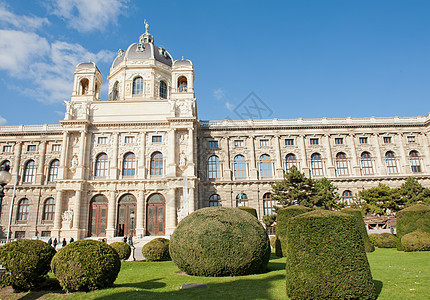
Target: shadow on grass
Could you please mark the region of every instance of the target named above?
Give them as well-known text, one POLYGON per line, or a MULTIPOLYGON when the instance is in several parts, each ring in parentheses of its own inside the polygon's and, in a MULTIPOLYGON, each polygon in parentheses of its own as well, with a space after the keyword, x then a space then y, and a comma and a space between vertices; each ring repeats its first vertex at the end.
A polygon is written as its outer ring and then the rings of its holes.
POLYGON ((148 280, 144 282, 129 283, 121 284, 115 284, 114 287, 128 287, 144 289, 157 289, 162 288, 166 286, 166 283, 161 282, 157 282, 159 281, 163 279, 164 278, 153 278, 155 279, 148 280))
MULTIPOLYGON (((204 289, 190 289, 180 290, 178 286, 169 291, 142 290, 112 293, 105 296, 95 297, 94 299, 108 300, 113 299, 129 299, 138 298, 161 299, 212 299, 216 298, 223 299, 270 299, 274 297, 268 293, 272 286, 271 282, 280 280, 285 277, 281 275, 275 275, 260 279, 246 279, 243 277, 237 277, 232 281, 220 283, 208 283, 208 288, 204 289)), ((202 278, 200 283, 205 283, 204 277, 202 278)), ((184 283, 186 283, 186 279, 184 277, 184 283)))
POLYGON ((374 280, 373 281, 374 284, 375 290, 377 297, 378 298, 381 292, 383 287, 383 283, 382 281, 374 280))
POLYGON ((65 294, 65 293, 62 289, 57 279, 51 278, 49 278, 44 282, 36 289, 29 292, 23 296, 18 299, 23 300, 31 300, 38 299, 42 298, 45 294, 65 294))

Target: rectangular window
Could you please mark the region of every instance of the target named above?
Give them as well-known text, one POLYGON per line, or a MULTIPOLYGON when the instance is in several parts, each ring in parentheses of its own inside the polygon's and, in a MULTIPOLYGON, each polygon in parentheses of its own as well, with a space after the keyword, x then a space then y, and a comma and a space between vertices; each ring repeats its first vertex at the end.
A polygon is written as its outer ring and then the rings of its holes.
POLYGON ((134 136, 125 136, 125 144, 134 144, 134 136))
MULTIPOLYGON (((407 136, 407 139, 408 143, 415 143, 415 136, 407 136)), ((5 150, 4 152, 6 152, 5 150)))
POLYGON ((293 146, 294 144, 294 139, 285 139, 285 145, 288 146, 293 146))
POLYGON ((12 146, 10 145, 7 145, 3 146, 3 152, 12 152, 12 146))
POLYGON ((359 143, 362 144, 367 144, 368 142, 368 138, 366 137, 360 137, 359 139, 359 143))
POLYGON ((41 233, 41 237, 50 237, 51 235, 51 231, 42 231, 41 233))
POLYGON ((212 148, 218 148, 218 141, 209 141, 209 147, 212 148))
POLYGON ((313 145, 318 145, 319 143, 319 139, 317 138, 311 138, 310 140, 310 144, 313 145))
POLYGON ((59 144, 53 144, 52 147, 52 151, 55 152, 60 152, 61 150, 61 145, 59 144))
POLYGON ((383 137, 383 142, 386 143, 391 143, 391 137, 383 137))
POLYGON ((15 234, 15 238, 17 239, 21 239, 25 238, 25 231, 16 231, 15 234))
POLYGON ((152 136, 152 142, 155 143, 161 143, 162 141, 162 136, 152 136))
POLYGON ((36 150, 36 145, 28 145, 27 147, 27 151, 30 152, 35 152, 36 150))
POLYGON ((269 145, 269 140, 267 139, 263 139, 261 140, 260 141, 260 147, 268 147, 269 145))
POLYGON ((235 140, 234 143, 234 147, 243 147, 244 145, 244 144, 243 140, 235 140))
POLYGON ((102 144, 107 144, 107 137, 98 137, 97 140, 97 144, 101 145, 102 144))
POLYGON ((335 138, 335 144, 338 145, 343 144, 343 138, 335 138))

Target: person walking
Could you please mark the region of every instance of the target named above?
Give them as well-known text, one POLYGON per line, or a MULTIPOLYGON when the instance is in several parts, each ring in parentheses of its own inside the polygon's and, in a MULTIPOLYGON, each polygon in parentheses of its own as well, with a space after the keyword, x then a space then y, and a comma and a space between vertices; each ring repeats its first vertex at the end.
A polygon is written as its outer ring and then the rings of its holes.
POLYGON ((51 236, 47 242, 51 247, 52 245, 52 239, 51 236))
POLYGON ((74 242, 74 238, 72 237, 71 236, 69 243, 70 243, 74 242))
POLYGON ((56 247, 56 246, 58 243, 56 238, 54 238, 53 244, 54 250, 56 247))
POLYGON ((63 238, 62 245, 62 247, 65 247, 67 243, 65 238, 63 238))

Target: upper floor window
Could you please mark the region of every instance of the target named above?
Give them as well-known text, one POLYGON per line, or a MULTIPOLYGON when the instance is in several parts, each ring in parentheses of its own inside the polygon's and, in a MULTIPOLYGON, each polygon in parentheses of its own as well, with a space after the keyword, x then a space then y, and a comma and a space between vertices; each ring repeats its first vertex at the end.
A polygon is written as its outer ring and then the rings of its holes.
POLYGON ((61 145, 59 144, 53 144, 52 147, 52 152, 60 152, 61 150, 61 145))
POLYGON ((106 137, 98 137, 97 140, 97 144, 101 145, 106 144, 107 144, 108 140, 108 138, 106 137))
POLYGON ((349 190, 345 190, 342 194, 341 199, 344 204, 348 205, 352 203, 353 197, 352 192, 349 190))
POLYGON ((209 144, 209 148, 218 148, 218 141, 209 141, 208 144, 209 144))
POLYGON ((17 219, 19 221, 26 221, 28 220, 29 210, 29 200, 26 198, 24 198, 20 200, 18 204, 17 219))
POLYGON ((234 147, 243 147, 244 145, 244 141, 242 140, 234 140, 234 147))
POLYGON ((133 136, 125 136, 124 140, 125 144, 134 144, 135 140, 135 137, 133 136))
POLYGON ((285 144, 286 146, 290 146, 294 145, 294 139, 285 139, 285 144))
POLYGON ((415 136, 407 136, 407 139, 408 143, 415 143, 415 136))
POLYGON ((60 163, 60 162, 57 158, 50 163, 48 177, 48 182, 52 182, 57 178, 58 174, 58 170, 60 163))
POLYGON ((286 172, 288 172, 292 166, 296 166, 297 168, 297 160, 295 155, 291 153, 289 154, 287 154, 285 160, 286 158, 286 172))
POLYGON ((397 166, 397 164, 394 153, 395 152, 389 151, 385 154, 386 165, 388 173, 389 174, 394 174, 398 173, 397 166))
POLYGON ((110 97, 110 100, 118 100, 119 94, 119 83, 120 82, 116 81, 113 86, 110 97))
POLYGON ((7 145, 3 146, 3 152, 12 152, 12 146, 10 145, 7 145))
POLYGON ((44 204, 42 220, 47 221, 52 221, 54 220, 55 208, 55 200, 52 198, 48 198, 45 202, 44 204))
POLYGON ((25 165, 24 169, 23 180, 24 183, 29 183, 33 182, 35 178, 36 168, 35 161, 33 160, 29 160, 25 165))
POLYGON ((267 139, 261 139, 260 142, 260 147, 268 147, 269 145, 269 140, 267 139))
POLYGON ((365 175, 370 175, 374 173, 373 171, 373 167, 372 160, 371 156, 369 152, 363 152, 361 155, 361 166, 362 174, 365 175))
POLYGON ((35 152, 37 149, 36 145, 28 145, 27 147, 27 151, 30 152, 35 152))
POLYGON ((244 193, 240 193, 242 194, 238 194, 236 198, 236 207, 242 207, 240 206, 247 207, 249 206, 248 203, 248 199, 246 194, 244 193))
POLYGON ((139 77, 134 78, 133 83, 132 94, 135 95, 142 95, 143 93, 143 78, 139 76, 139 77))
POLYGON ((187 86, 187 78, 184 76, 182 76, 178 78, 178 92, 187 92, 188 87, 187 86))
POLYGON ((214 194, 210 196, 209 201, 209 206, 212 207, 217 207, 222 206, 221 199, 219 195, 218 194, 214 194))
POLYGON ((276 202, 272 199, 271 194, 272 193, 265 193, 263 196, 263 209, 264 215, 271 215, 275 214, 275 212, 273 208, 275 203, 273 202, 276 202))
POLYGON ((152 143, 161 143, 162 141, 162 136, 152 136, 152 143))
POLYGON ((260 163, 259 165, 260 177, 264 178, 271 177, 272 177, 272 167, 271 163, 270 156, 266 154, 264 154, 260 156, 260 163))
POLYGON ((162 98, 166 99, 167 97, 167 85, 164 81, 160 81, 159 91, 159 95, 161 99, 162 98))
POLYGON ((95 177, 101 177, 103 178, 108 177, 108 168, 109 166, 108 157, 106 153, 101 153, 96 157, 95 170, 95 177))
POLYGON ((368 142, 368 138, 366 137, 360 137, 359 139, 359 143, 362 144, 367 144, 368 142))
POLYGON ((133 176, 135 175, 136 167, 136 163, 135 154, 131 152, 124 154, 123 163, 123 176, 133 176))
POLYGON ((343 138, 335 138, 335 144, 338 145, 343 144, 343 138))
POLYGON ((323 168, 323 164, 321 156, 319 153, 315 153, 311 155, 311 163, 312 175, 316 176, 320 176, 324 175, 323 168))
POLYGON ((240 155, 237 155, 234 159, 234 177, 237 179, 246 178, 246 165, 244 156, 240 155))
POLYGON ((336 169, 337 175, 348 175, 348 163, 347 158, 345 153, 341 152, 340 152, 336 154, 336 169))
POLYGON ((310 138, 310 144, 313 145, 318 145, 319 143, 319 139, 317 138, 310 138))
POLYGON ((410 151, 409 156, 410 161, 411 169, 412 172, 417 173, 421 172, 421 170, 419 154, 417 151, 413 150, 414 151, 410 151))
POLYGON ((386 143, 391 143, 391 137, 383 137, 383 142, 386 143))
POLYGON ((213 155, 209 157, 208 162, 208 177, 209 179, 213 179, 220 178, 220 164, 218 156, 214 155, 213 155))
POLYGON ((151 155, 150 174, 153 175, 163 175, 163 157, 162 153, 158 152, 156 152, 151 155))

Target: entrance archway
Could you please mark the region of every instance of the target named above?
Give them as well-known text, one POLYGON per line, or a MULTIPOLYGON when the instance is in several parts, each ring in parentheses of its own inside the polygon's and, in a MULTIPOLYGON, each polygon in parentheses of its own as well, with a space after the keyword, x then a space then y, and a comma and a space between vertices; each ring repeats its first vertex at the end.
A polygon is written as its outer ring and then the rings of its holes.
POLYGON ((165 201, 164 197, 160 194, 157 193, 150 196, 147 201, 147 207, 146 214, 147 218, 146 235, 159 236, 165 235, 165 201))
MULTIPOLYGON (((130 215, 133 213, 135 216, 136 208, 136 198, 131 194, 125 194, 119 199, 118 208, 118 213, 117 232, 117 236, 126 236, 130 235, 131 231, 131 225, 130 215)), ((135 217, 133 227, 133 231, 136 226, 136 215, 135 217)))
POLYGON ((104 195, 99 194, 99 195, 94 196, 90 202, 89 226, 89 236, 106 236, 107 213, 108 207, 108 201, 104 195))

